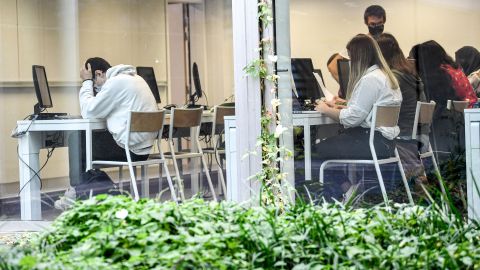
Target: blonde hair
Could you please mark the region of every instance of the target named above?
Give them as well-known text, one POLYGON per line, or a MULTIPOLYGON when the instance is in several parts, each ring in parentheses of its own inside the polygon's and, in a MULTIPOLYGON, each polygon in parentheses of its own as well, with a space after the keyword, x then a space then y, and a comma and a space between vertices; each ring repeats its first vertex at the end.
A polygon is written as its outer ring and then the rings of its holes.
POLYGON ((399 84, 393 73, 386 62, 376 41, 370 36, 363 34, 358 34, 347 44, 347 48, 350 58, 350 76, 347 88, 346 98, 350 99, 356 85, 365 74, 368 68, 376 64, 386 76, 388 80, 390 88, 397 90, 399 89, 399 84))

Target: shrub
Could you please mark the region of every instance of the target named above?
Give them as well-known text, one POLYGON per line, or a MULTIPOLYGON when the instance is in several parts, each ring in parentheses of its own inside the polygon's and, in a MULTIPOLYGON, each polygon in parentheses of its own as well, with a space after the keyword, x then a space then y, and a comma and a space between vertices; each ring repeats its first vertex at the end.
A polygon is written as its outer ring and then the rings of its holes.
POLYGON ((100 195, 95 198, 78 203, 54 222, 50 230, 32 241, 31 247, 16 247, 0 251, 0 269, 213 269, 341 269, 345 268, 368 269, 412 269, 416 268, 451 269, 480 269, 480 228, 475 224, 468 224, 430 208, 415 206, 397 205, 391 210, 379 207, 364 209, 346 210, 339 205, 325 204, 318 206, 298 203, 280 214, 274 207, 261 207, 245 208, 237 204, 225 202, 219 203, 191 200, 179 205, 171 202, 161 203, 146 199, 135 202, 124 196, 109 197, 100 195))

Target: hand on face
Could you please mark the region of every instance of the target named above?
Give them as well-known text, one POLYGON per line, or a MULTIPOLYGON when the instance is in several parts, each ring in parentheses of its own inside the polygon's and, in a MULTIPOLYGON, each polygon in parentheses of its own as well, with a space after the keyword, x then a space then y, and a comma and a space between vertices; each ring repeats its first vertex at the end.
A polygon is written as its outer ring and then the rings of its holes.
POLYGON ((83 80, 91 80, 92 78, 92 76, 91 67, 89 63, 87 65, 87 69, 84 68, 86 67, 82 67, 80 71, 80 78, 83 80))

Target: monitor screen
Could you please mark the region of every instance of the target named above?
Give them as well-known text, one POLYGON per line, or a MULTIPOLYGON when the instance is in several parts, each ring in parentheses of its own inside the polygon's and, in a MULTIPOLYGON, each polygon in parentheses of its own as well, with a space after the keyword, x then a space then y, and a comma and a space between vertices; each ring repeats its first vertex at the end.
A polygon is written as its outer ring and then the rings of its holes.
POLYGON ((53 106, 50 93, 48 82, 44 66, 32 65, 33 80, 36 94, 38 102, 39 107, 42 108, 50 108, 53 106))
POLYGON ((199 73, 197 64, 194 61, 193 66, 192 74, 195 90, 195 94, 197 97, 198 98, 202 97, 202 90, 201 86, 199 73))
POLYGON ((349 78, 350 67, 349 60, 347 59, 338 59, 337 61, 338 73, 340 89, 339 92, 339 97, 345 99, 347 94, 347 90, 349 78))
POLYGON ((324 96, 320 89, 316 79, 313 74, 314 69, 311 58, 292 58, 291 61, 292 71, 292 75, 294 83, 295 88, 298 95, 298 99, 303 104, 305 100, 309 100, 312 102, 324 96))
POLYGON ((158 87, 153 67, 137 67, 136 70, 137 70, 137 74, 143 78, 147 83, 152 92, 153 96, 154 96, 157 103, 161 103, 158 87))

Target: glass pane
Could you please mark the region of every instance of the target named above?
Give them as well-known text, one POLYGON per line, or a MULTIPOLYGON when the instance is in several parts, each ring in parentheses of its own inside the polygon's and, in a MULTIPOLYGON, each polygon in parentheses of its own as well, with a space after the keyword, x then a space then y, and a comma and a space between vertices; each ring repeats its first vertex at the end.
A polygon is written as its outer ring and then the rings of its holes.
MULTIPOLYGON (((200 139, 202 148, 223 148, 222 122, 216 125, 217 132, 212 133, 213 107, 225 103, 234 107, 233 84, 233 62, 231 2, 226 0, 191 4, 184 3, 168 4, 166 0, 145 0, 97 1, 90 0, 68 1, 0 0, 0 21, 0 111, 1 142, 0 150, 0 220, 53 220, 63 211, 56 208, 68 204, 68 200, 57 201, 63 197, 72 197, 70 187, 76 187, 75 196, 84 198, 99 192, 104 192, 121 183, 125 192, 132 193, 128 166, 122 166, 120 179, 118 166, 102 168, 113 181, 105 185, 91 179, 95 176, 79 174, 88 166, 88 129, 94 129, 92 143, 93 159, 125 160, 126 126, 129 110, 153 111, 174 105, 178 108, 193 104, 204 107, 200 139), (90 62, 94 72, 81 72, 87 59, 100 56, 107 62, 90 62), (80 108, 79 93, 96 104, 85 105, 83 113, 80 108), (130 75, 135 80, 126 79, 120 86, 112 81, 130 75), (87 118, 101 118, 106 120, 81 120, 80 114, 87 118), (37 100, 36 87, 44 100, 37 100), (106 98, 108 88, 116 91, 106 98), (94 106, 105 106, 105 111, 94 106), (141 77, 134 77, 139 66, 138 73, 141 77), (24 201, 20 201, 20 192, 24 201)), ((187 196, 199 193, 210 200, 213 192, 221 199, 225 196, 221 188, 220 171, 225 171, 225 156, 221 153, 217 159, 214 151, 205 156, 212 165, 210 173, 215 190, 210 189, 199 162, 180 162, 187 196)), ((164 170, 160 182, 158 165, 148 167, 149 197, 155 197, 163 190, 162 200, 172 199, 164 170)), ((133 160, 146 159, 150 150, 157 154, 159 149, 151 147, 157 133, 151 132, 148 138, 131 136, 129 144, 133 160)), ((184 150, 193 147, 188 129, 187 138, 176 141, 174 146, 184 150)), ((137 175, 139 194, 144 197, 142 175, 139 168, 137 175)), ((166 140, 162 140, 159 147, 164 151, 170 151, 166 140)), ((173 166, 169 165, 170 176, 176 175, 173 166)), ((2 226, 0 231, 16 230, 2 226)), ((164 137, 168 137, 168 128, 164 128, 164 137)), ((169 124, 170 115, 164 121, 169 124)))
MULTIPOLYGON (((390 136, 383 132, 375 132, 375 138, 390 147, 382 149, 382 145, 377 145, 376 151, 389 156, 394 154, 395 145, 391 139, 399 136, 406 141, 396 142, 406 176, 415 200, 422 200, 419 183, 423 182, 435 189, 440 190, 432 170, 433 164, 431 158, 425 158, 422 166, 417 151, 428 152, 429 140, 444 179, 452 179, 447 183, 460 203, 461 191, 456 185, 460 183, 465 189, 465 177, 463 108, 456 112, 453 105, 447 107, 447 99, 468 101, 468 106, 472 107, 478 97, 466 77, 480 67, 470 69, 466 67, 468 61, 459 62, 458 50, 465 46, 480 47, 480 39, 472 33, 480 22, 477 15, 480 5, 473 1, 382 1, 381 6, 387 13, 383 17, 378 8, 371 8, 364 19, 364 13, 369 5, 361 2, 315 1, 291 0, 290 5, 290 19, 291 53, 293 77, 299 97, 292 102, 293 110, 302 112, 300 118, 313 120, 308 124, 297 125, 294 131, 296 180, 297 187, 305 184, 316 199, 323 195, 340 200, 357 187, 357 195, 368 190, 363 202, 382 202, 383 198, 376 171, 372 165, 358 165, 330 164, 325 171, 325 183, 320 187, 320 165, 331 159, 363 159, 372 158, 368 142, 374 102, 402 104, 398 123, 401 133, 390 136), (372 64, 359 65, 359 57, 366 58, 355 49, 362 46, 353 44, 347 51, 347 44, 359 33, 373 36, 381 44, 389 68, 400 85, 403 101, 395 100, 395 90, 386 88, 375 90, 373 86, 362 88, 360 80, 372 64), (323 114, 313 117, 307 102, 312 103, 320 96, 327 98, 337 95, 350 101, 340 115, 342 125, 323 114), (424 124, 420 126, 416 140, 412 141, 416 101, 436 101, 432 125, 424 124), (383 28, 384 32, 393 35, 403 56, 394 51, 395 59, 391 56, 393 49, 390 36, 377 35, 383 28), (322 80, 326 90, 309 83, 316 79, 322 80), (372 91, 390 95, 390 98, 384 99, 379 95, 371 95, 372 91), (413 45, 423 44, 419 50, 411 50, 413 45), (455 24, 448 22, 447 18, 455 18, 455 24), (427 178, 422 176, 425 167, 427 178), (458 31, 458 25, 462 25, 462 31, 458 31), (311 77, 312 70, 318 74, 311 77), (421 94, 422 88, 422 84, 425 96, 421 94), (310 132, 305 126, 310 125, 310 132)), ((389 200, 405 202, 409 201, 397 163, 380 166, 389 200)), ((379 73, 383 81, 391 82, 385 69, 379 73)), ((345 104, 337 102, 336 106, 345 104)))

